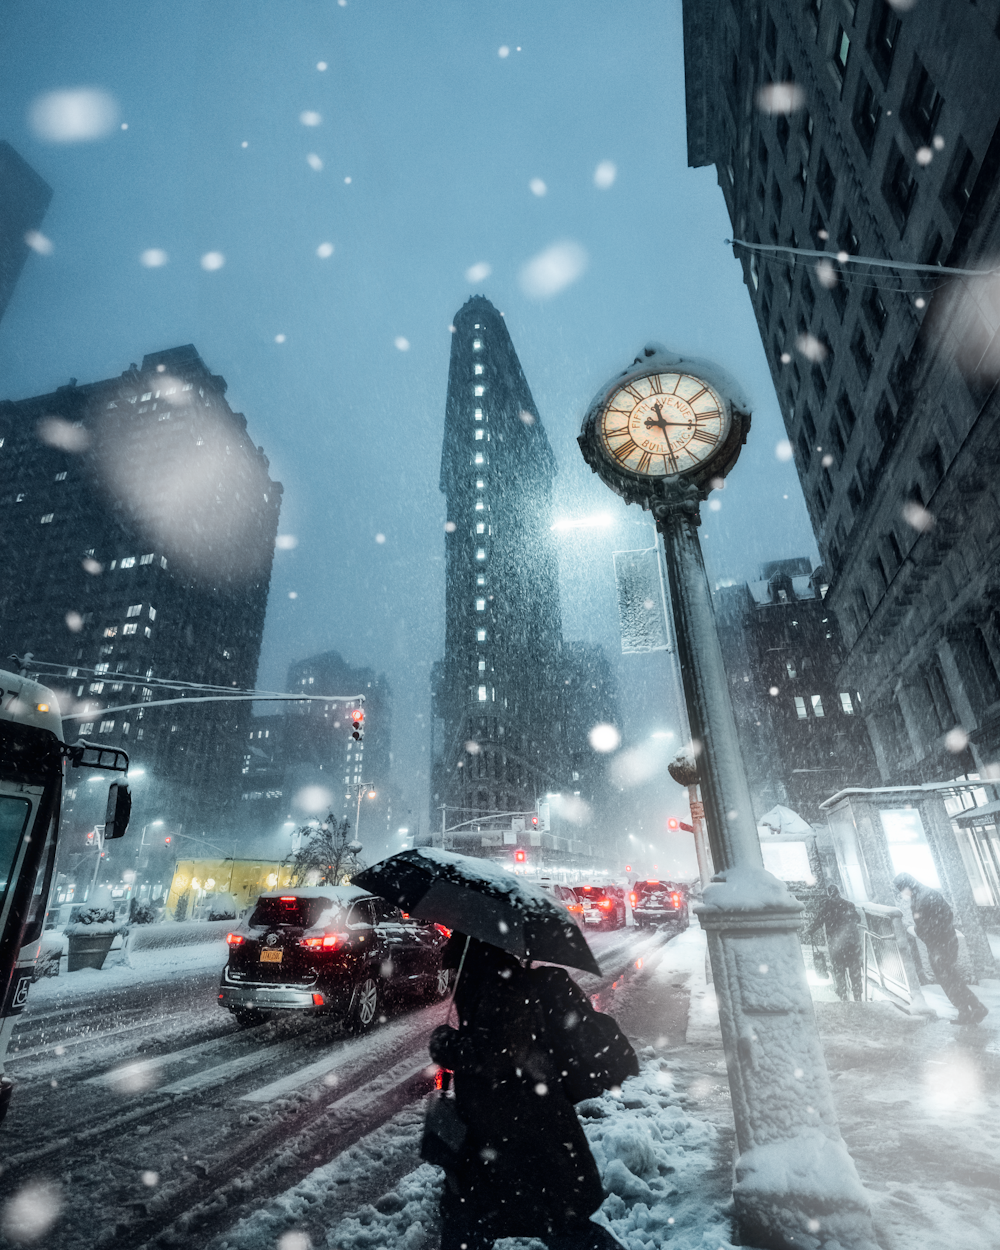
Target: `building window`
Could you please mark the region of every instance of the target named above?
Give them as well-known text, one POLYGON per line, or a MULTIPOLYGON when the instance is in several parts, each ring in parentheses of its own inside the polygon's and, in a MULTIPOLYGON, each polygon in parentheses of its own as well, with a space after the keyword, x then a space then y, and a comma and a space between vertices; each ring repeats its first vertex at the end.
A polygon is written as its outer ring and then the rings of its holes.
POLYGON ((474 389, 474 393, 476 397, 481 397, 484 393, 484 387, 481 385, 476 385, 474 389))
POLYGON ((126 614, 127 619, 140 615, 142 606, 141 604, 136 604, 128 607, 126 614))
POLYGON ((100 733, 108 733, 113 731, 115 727, 115 723, 114 719, 108 719, 106 720, 102 720, 98 731, 100 733))
POLYGON ((964 141, 960 139, 952 167, 952 172, 948 182, 946 201, 959 215, 965 212, 970 200, 977 172, 977 166, 974 158, 964 141))
POLYGON ((935 136, 944 102, 930 78, 927 69, 915 58, 914 64, 902 109, 903 122, 916 146, 929 146, 935 136))
POLYGON ((109 638, 114 638, 117 634, 117 626, 112 626, 104 629, 104 637, 109 638))
POLYGON ((120 566, 122 569, 134 567, 136 563, 136 557, 125 557, 120 562, 120 566))
POLYGON ((823 718, 825 715, 821 695, 816 694, 811 696, 811 702, 814 714, 817 718, 823 718))
POLYGON ((854 715, 854 708, 851 696, 848 692, 841 692, 839 696, 841 705, 842 712, 847 715, 854 715))
POLYGON ((44 514, 40 519, 40 524, 44 524, 51 523, 54 518, 54 513, 50 513, 48 514, 44 514))
POLYGON ((150 606, 148 612, 148 616, 151 621, 155 621, 157 613, 154 607, 150 606))
POLYGON ((884 86, 888 80, 901 29, 901 23, 887 0, 875 0, 868 40, 870 54, 884 86))
POLYGON ((92 733, 94 729, 94 722, 89 722, 81 724, 79 732, 82 737, 89 733, 92 733))
POLYGON ((67 472, 63 471, 56 474, 54 479, 56 482, 60 482, 66 480, 67 476, 67 472))
POLYGON ((474 414, 474 419, 477 421, 483 421, 483 412, 481 408, 476 408, 474 414))
POLYGON ((486 629, 478 629, 476 632, 477 642, 486 642, 486 629))
POLYGON ((479 522, 476 526, 476 534, 485 534, 485 522, 479 522))
POLYGON ((479 428, 474 430, 474 435, 475 441, 480 441, 484 438, 484 433, 483 429, 479 428))
POLYGON ((478 688, 478 699, 481 703, 487 701, 487 687, 484 685, 480 685, 478 688))
POLYGON ((838 25, 833 52, 833 58, 834 66, 841 80, 845 78, 850 50, 850 38, 842 25, 838 25))
POLYGON ((800 719, 807 719, 807 712, 804 698, 800 696, 794 696, 794 700, 797 716, 800 719))
POLYGON ((473 341, 473 349, 477 351, 482 349, 482 344, 481 340, 477 339, 473 341))
POLYGON ((123 635, 135 635, 137 631, 137 623, 124 624, 122 631, 123 635))
POLYGON ((140 565, 148 565, 152 563, 154 558, 154 553, 151 553, 141 556, 140 561, 140 565))
POLYGON ((475 505, 475 510, 480 511, 484 510, 485 505, 482 500, 478 500, 475 505))
POLYGON ((486 667, 486 663, 484 659, 480 659, 478 662, 478 672, 485 672, 486 667))
POLYGON ((485 598, 476 598, 475 603, 476 611, 484 611, 486 606, 486 602, 485 598))
POLYGON ((888 310, 880 292, 874 285, 867 294, 864 300, 864 306, 870 322, 880 338, 885 329, 888 319, 888 310))
POLYGON ((485 586, 486 582, 486 578, 484 574, 480 574, 476 576, 476 586, 485 586))
POLYGON ((831 207, 836 188, 836 181, 833 170, 825 154, 821 151, 818 161, 816 185, 818 194, 829 212, 831 207))
POLYGON ((485 548, 479 547, 481 548, 477 548, 475 558, 478 560, 485 560, 486 556, 485 548))
POLYGON ((853 116, 854 128, 865 154, 870 158, 873 150, 881 110, 880 109, 873 89, 865 77, 861 75, 853 116))
POLYGON ((150 639, 152 635, 151 627, 147 626, 144 629, 144 635, 146 639, 150 639))
POLYGON ((480 465, 484 463, 484 457, 483 453, 477 452, 474 458, 474 462, 476 465, 480 465))
POLYGON ((901 234, 903 233, 917 192, 916 180, 905 158, 897 145, 893 143, 890 148, 889 157, 886 168, 886 175, 883 185, 883 193, 901 234))
POLYGON ((474 367, 474 374, 478 376, 478 375, 482 375, 483 371, 483 366, 480 364, 476 364, 474 367))
POLYGON ((851 343, 851 350, 861 379, 866 385, 870 377, 874 363, 874 358, 863 331, 859 325, 851 343))

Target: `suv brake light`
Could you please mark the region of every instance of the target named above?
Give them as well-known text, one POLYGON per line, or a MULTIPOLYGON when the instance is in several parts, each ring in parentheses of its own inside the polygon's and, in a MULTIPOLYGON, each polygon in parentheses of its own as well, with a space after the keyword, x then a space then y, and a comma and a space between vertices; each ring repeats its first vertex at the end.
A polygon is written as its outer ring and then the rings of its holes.
POLYGON ((244 943, 246 939, 241 935, 234 933, 228 933, 225 941, 231 946, 236 946, 244 943))
POLYGON ((339 944, 343 935, 334 933, 325 935, 300 939, 299 945, 311 949, 334 950, 339 944))
POLYGON ((670 895, 672 906, 675 908, 680 908, 681 904, 681 896, 679 892, 675 892, 670 895))
POLYGON ((629 896, 630 902, 630 906, 634 909, 637 903, 637 896, 636 892, 632 891, 629 896))
POLYGON ((611 899, 603 898, 598 901, 598 906, 606 910, 611 908, 613 904, 611 899))
POLYGON ((434 923, 433 927, 440 933, 447 938, 450 938, 452 934, 452 930, 439 923, 434 923))

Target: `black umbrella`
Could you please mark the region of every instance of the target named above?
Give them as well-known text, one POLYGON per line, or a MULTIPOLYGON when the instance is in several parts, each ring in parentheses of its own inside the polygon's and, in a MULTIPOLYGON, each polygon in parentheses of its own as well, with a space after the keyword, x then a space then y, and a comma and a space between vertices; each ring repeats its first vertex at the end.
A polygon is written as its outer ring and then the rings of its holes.
POLYGON ((582 933, 563 906, 544 892, 490 861, 432 848, 415 848, 394 855, 354 876, 353 883, 382 897, 408 913, 441 924, 525 958, 568 965, 600 976, 601 971, 582 933))

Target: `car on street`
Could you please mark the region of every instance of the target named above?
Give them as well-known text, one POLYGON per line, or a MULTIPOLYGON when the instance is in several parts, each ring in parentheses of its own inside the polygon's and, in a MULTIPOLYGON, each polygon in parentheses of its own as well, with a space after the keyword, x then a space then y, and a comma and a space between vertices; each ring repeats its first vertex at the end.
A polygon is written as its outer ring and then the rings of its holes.
POLYGON ((569 909, 578 917, 584 929, 593 928, 613 929, 623 927, 626 921, 626 910, 624 892, 622 887, 611 885, 600 886, 582 885, 574 888, 575 898, 575 905, 569 905, 569 909))
POLYGON ((652 927, 668 923, 679 929, 686 929, 689 923, 688 900, 688 889, 682 884, 654 879, 636 880, 630 890, 630 903, 636 925, 641 928, 652 927))
POLYGON ((349 1027, 359 1032, 371 1026, 387 1004, 404 999, 444 997, 449 991, 451 974, 441 966, 442 950, 449 932, 443 927, 409 918, 384 900, 355 886, 324 886, 262 893, 248 919, 228 934, 229 956, 223 972, 217 1001, 243 1025, 255 1024, 275 1012, 298 1011, 337 1016, 349 1027))

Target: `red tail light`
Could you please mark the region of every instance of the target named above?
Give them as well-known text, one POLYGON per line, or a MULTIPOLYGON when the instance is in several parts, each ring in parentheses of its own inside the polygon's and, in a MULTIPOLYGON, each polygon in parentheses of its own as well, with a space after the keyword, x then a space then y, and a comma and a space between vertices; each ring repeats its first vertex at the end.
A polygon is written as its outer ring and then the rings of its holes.
POLYGON ((439 923, 435 923, 433 927, 440 933, 447 938, 451 938, 452 930, 439 923))
POLYGON ((568 904, 568 910, 571 912, 577 912, 582 913, 583 909, 583 905, 580 903, 568 904))
POLYGON ((298 901, 297 896, 281 896, 279 899, 280 902, 285 903, 293 903, 298 901))
POLYGON ((681 904, 681 894, 675 892, 670 895, 673 908, 680 908, 681 904))
POLYGON ((443 1090, 445 1082, 444 1080, 446 1072, 449 1076, 452 1075, 451 1070, 447 1070, 439 1067, 435 1073, 434 1082, 434 1086, 435 1090, 443 1090))
POLYGON ((598 901, 598 906, 606 910, 610 909, 613 905, 612 900, 605 898, 603 898, 598 901))
POLYGON ((629 898, 630 900, 630 906, 634 909, 637 903, 637 896, 635 892, 630 892, 629 898))
POLYGON ((225 941, 231 946, 236 946, 244 943, 246 939, 244 936, 234 933, 228 933, 225 941))
POLYGON ((339 944, 343 935, 337 934, 325 934, 325 935, 301 939, 298 945, 311 949, 334 950, 339 944))
POLYGON ((325 999, 323 994, 319 992, 314 992, 312 995, 313 1004, 317 1006, 321 1006, 325 1005, 325 999))

